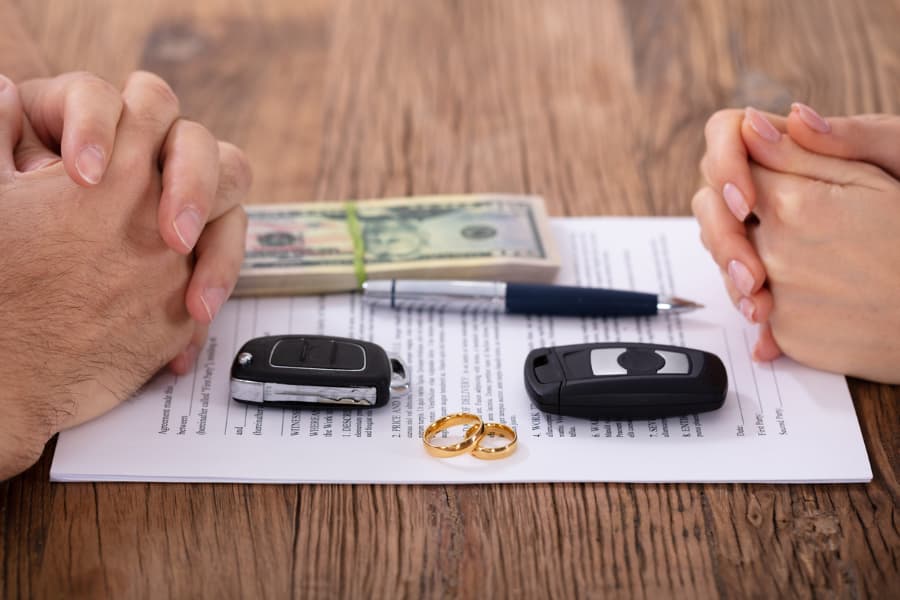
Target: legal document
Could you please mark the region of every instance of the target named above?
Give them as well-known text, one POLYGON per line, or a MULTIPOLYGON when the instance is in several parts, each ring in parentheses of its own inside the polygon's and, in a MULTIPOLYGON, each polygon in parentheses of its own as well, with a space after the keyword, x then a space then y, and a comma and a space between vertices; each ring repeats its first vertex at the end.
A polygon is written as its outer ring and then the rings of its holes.
POLYGON ((192 373, 178 377, 163 371, 131 399, 102 417, 60 434, 50 474, 55 481, 180 481, 374 483, 585 482, 839 482, 872 480, 871 469, 845 377, 804 367, 786 358, 759 364, 750 359, 757 328, 745 321, 726 295, 718 269, 700 243, 698 225, 690 218, 596 218, 553 219, 563 265, 556 283, 642 291, 681 296, 706 305, 695 312, 647 317, 595 318, 508 315, 503 313, 377 308, 362 304, 359 294, 233 300, 226 303, 210 329, 209 338, 192 373), (598 341, 644 342, 692 347, 716 353, 727 368, 729 385, 724 407, 714 412, 651 420, 590 420, 546 414, 536 408, 526 393, 523 377, 524 359, 532 348, 598 341), (235 403, 229 396, 230 365, 238 349, 252 337, 290 333, 331 335, 371 340, 407 362, 411 391, 376 409, 332 407, 276 408, 235 403), (505 460, 483 461, 468 455, 440 460, 425 453, 421 438, 426 427, 440 416, 461 411, 477 413, 486 421, 504 422, 518 431, 518 450, 505 460))

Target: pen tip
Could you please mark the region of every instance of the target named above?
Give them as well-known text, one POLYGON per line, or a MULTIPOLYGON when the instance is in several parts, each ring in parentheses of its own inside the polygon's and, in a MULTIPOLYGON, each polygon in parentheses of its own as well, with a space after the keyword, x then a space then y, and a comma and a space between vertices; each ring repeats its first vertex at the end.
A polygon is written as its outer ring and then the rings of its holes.
POLYGON ((690 300, 675 296, 661 297, 658 300, 658 310, 662 312, 670 312, 677 313, 686 312, 698 309, 704 308, 704 305, 690 300))

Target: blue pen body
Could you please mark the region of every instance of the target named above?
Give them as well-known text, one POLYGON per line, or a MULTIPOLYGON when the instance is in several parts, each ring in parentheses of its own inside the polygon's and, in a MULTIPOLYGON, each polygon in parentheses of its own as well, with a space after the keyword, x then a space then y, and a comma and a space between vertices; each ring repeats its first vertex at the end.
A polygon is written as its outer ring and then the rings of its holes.
POLYGON ((566 286, 516 283, 508 283, 506 289, 505 308, 507 313, 524 314, 550 314, 568 316, 610 316, 653 315, 657 314, 658 295, 654 294, 628 291, 566 286))

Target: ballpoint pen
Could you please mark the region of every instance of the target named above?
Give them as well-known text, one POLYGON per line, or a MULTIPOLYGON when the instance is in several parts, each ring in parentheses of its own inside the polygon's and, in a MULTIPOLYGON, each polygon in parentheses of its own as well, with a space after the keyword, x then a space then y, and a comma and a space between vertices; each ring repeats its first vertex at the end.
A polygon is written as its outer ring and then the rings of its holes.
POLYGON ((701 308, 702 305, 682 298, 641 292, 544 284, 513 283, 482 281, 425 280, 370 280, 363 283, 363 300, 367 303, 395 308, 424 307, 492 310, 518 314, 537 314, 571 316, 621 316, 654 315, 660 313, 679 313, 701 308))

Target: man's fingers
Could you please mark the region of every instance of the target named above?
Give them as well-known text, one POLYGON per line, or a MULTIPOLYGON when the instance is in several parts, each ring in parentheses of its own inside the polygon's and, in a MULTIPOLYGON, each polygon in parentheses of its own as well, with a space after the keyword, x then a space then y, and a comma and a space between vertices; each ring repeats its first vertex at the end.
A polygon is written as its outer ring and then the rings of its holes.
POLYGON ((251 166, 245 154, 236 146, 227 142, 218 142, 220 161, 219 179, 216 200, 209 219, 214 219, 231 210, 237 205, 242 203, 246 198, 253 179, 251 166))
POLYGON ((761 261, 747 237, 745 225, 734 218, 720 196, 709 187, 704 187, 696 193, 692 201, 693 211, 701 227, 701 239, 720 268, 726 273, 742 296, 749 296, 759 290, 765 279, 765 270, 761 261))
POLYGON ((20 139, 22 132, 23 115, 18 90, 13 82, 0 74, 0 184, 12 179, 16 170, 14 155, 14 150, 20 139))
POLYGON ((14 156, 17 170, 21 172, 26 173, 41 169, 47 166, 60 163, 61 159, 58 155, 46 148, 33 129, 27 119, 25 119, 22 126, 22 135, 19 143, 15 150, 14 156))
POLYGON ((850 160, 867 162, 885 170, 895 178, 900 180, 900 152, 898 152, 898 140, 900 140, 900 117, 892 115, 874 114, 845 117, 834 117, 824 118, 809 106, 799 103, 794 103, 787 121, 788 131, 793 139, 801 146, 812 152, 850 160))
POLYGON ((237 281, 244 255, 244 246, 247 224, 247 216, 242 207, 238 205, 208 225, 199 240, 195 250, 197 258, 193 274, 186 293, 186 303, 191 316, 200 323, 210 323, 232 291, 237 281))
POLYGON ((207 340, 209 325, 204 323, 196 323, 193 335, 187 347, 168 363, 168 367, 175 375, 183 375, 189 372, 194 365, 207 340))
POLYGON ((66 74, 50 80, 36 80, 22 85, 22 96, 25 110, 38 136, 45 146, 52 150, 59 148, 67 172, 72 180, 81 185, 88 186, 95 185, 101 181, 112 153, 117 127, 123 104, 120 92, 105 80, 89 73, 80 72, 66 74))
POLYGON ((128 79, 122 93, 124 105, 115 141, 116 151, 111 157, 109 169, 120 168, 126 173, 138 166, 151 163, 155 166, 166 136, 179 114, 179 102, 171 88, 163 79, 151 73, 139 71, 132 74, 128 79))
POLYGON ((207 129, 195 122, 179 119, 169 131, 160 156, 160 162, 163 166, 163 192, 160 200, 158 219, 160 233, 168 246, 183 255, 192 251, 207 221, 213 218, 210 214, 216 199, 220 168, 219 146, 216 140, 207 129))
POLYGON ((0 76, 0 181, 11 178, 15 171, 26 172, 59 162, 59 157, 46 148, 33 129, 24 112, 19 88, 8 78, 0 76))
POLYGON ((826 156, 807 150, 775 127, 766 116, 752 108, 746 108, 746 117, 742 125, 742 136, 749 155, 754 161, 773 171, 801 176, 842 185, 860 184, 860 172, 863 176, 870 174, 873 178, 882 173, 877 167, 830 156, 826 156))
MULTIPOLYGON (((730 210, 739 221, 743 221, 755 207, 756 195, 749 172, 747 152, 741 136, 741 128, 744 117, 744 111, 737 109, 727 109, 716 112, 707 122, 705 132, 707 151, 701 163, 701 170, 706 181, 713 189, 722 194, 730 210)), ((783 118, 773 115, 768 115, 775 126, 786 130, 786 124, 783 118)))

